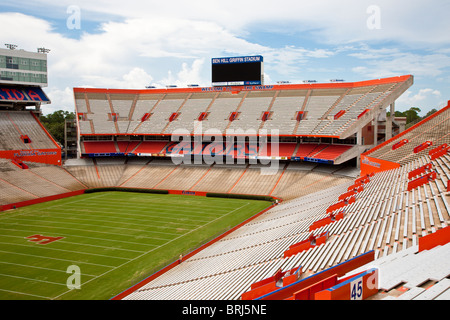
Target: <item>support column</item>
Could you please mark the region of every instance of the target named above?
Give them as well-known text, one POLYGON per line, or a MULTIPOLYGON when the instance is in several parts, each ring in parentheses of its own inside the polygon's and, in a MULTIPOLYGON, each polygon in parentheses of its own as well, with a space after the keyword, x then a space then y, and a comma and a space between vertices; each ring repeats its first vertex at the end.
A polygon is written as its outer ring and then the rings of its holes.
MULTIPOLYGON (((357 132, 356 134, 357 144, 359 146, 363 145, 362 144, 362 128, 360 128, 357 132)), ((357 160, 357 168, 360 169, 361 155, 358 155, 357 160)))
POLYGON ((395 102, 393 102, 390 106, 390 116, 386 118, 386 122, 385 135, 386 135, 385 140, 388 140, 392 138, 392 130, 393 120, 395 116, 395 102))
POLYGON ((356 135, 357 141, 357 145, 361 145, 363 144, 362 141, 362 128, 361 128, 357 131, 356 135))
POLYGON ((374 146, 377 146, 378 144, 378 123, 379 123, 378 121, 379 115, 376 115, 374 121, 373 120, 374 124, 374 146))

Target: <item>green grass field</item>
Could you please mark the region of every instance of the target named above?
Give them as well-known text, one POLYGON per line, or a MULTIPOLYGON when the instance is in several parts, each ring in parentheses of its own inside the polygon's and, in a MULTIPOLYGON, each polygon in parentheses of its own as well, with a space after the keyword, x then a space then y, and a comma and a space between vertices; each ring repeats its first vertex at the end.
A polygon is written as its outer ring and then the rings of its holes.
MULTIPOLYGON (((142 280, 177 259, 180 254, 186 254, 269 206, 271 202, 242 199, 231 199, 174 195, 165 195, 123 192, 98 192, 54 201, 21 208, 0 213, 0 300, 15 299, 109 299, 142 280), (67 284, 74 271, 67 273, 69 266, 77 266, 80 272, 81 289, 69 289, 67 284), (35 235, 63 238, 44 244, 42 237, 40 242, 30 241, 29 237, 35 235)), ((77 284, 70 279, 68 284, 77 284)))

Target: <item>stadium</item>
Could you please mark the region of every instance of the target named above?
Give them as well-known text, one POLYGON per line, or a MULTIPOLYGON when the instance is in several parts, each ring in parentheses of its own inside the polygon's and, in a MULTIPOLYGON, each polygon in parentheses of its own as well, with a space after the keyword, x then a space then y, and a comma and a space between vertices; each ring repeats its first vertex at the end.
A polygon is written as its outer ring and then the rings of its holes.
MULTIPOLYGON (((450 205, 450 103, 406 130, 394 115, 396 101, 415 82, 412 75, 344 82, 263 85, 261 56, 213 59, 212 87, 199 86, 135 89, 73 88, 76 118, 78 153, 76 159, 62 160, 61 147, 39 121, 41 104, 50 103, 41 83, 4 77, 0 83, 0 202, 1 250, 0 299, 211 300, 444 300, 450 299, 450 205)), ((38 59, 46 62, 46 52, 30 57, 19 51, 18 59, 38 59)), ((16 54, 12 48, 0 51, 5 56, 16 54)))

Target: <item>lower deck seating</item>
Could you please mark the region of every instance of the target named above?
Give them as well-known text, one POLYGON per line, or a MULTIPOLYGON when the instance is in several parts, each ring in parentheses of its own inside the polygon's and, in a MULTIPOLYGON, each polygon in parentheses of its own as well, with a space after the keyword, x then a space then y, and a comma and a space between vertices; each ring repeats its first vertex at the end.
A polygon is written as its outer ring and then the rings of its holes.
POLYGON ((346 151, 353 147, 352 146, 342 145, 329 145, 329 146, 322 150, 313 156, 316 158, 328 160, 334 160, 336 159, 346 151))
POLYGON ((85 189, 86 185, 63 168, 55 166, 27 163, 28 169, 20 169, 16 166, 7 164, 9 160, 1 160, 0 163, 0 205, 8 204, 50 196, 85 189))
POLYGON ((316 152, 320 150, 320 148, 319 144, 300 144, 295 155, 297 157, 303 158, 308 157, 314 152, 316 152))
POLYGON ((273 147, 271 143, 269 143, 259 152, 259 156, 278 157, 284 157, 288 158, 292 157, 297 145, 296 143, 278 143, 277 146, 273 147))
POLYGON ((84 147, 85 153, 91 154, 114 153, 118 153, 118 150, 116 149, 115 142, 113 141, 86 141, 83 143, 84 147))
POLYGON ((131 152, 133 151, 136 154, 142 153, 147 154, 153 154, 160 153, 168 143, 167 141, 141 141, 134 150, 130 148, 126 151, 131 152))
POLYGON ((352 147, 347 145, 316 144, 312 143, 277 143, 272 145, 272 143, 246 143, 237 141, 232 144, 224 142, 205 142, 199 143, 195 142, 153 141, 116 141, 84 141, 82 144, 83 149, 82 153, 86 154, 131 153, 137 155, 142 155, 163 154, 167 156, 180 155, 197 155, 221 157, 229 157, 237 159, 249 159, 257 157, 263 159, 269 157, 279 157, 285 159, 291 159, 292 157, 321 159, 328 160, 334 160, 352 147))
MULTIPOLYGON (((445 154, 435 159, 426 154, 419 154, 398 168, 351 180, 345 183, 281 203, 217 242, 131 293, 124 299, 239 299, 243 293, 249 290, 252 284, 271 277, 279 270, 290 270, 301 265, 304 278, 370 251, 374 251, 375 263, 383 263, 384 259, 404 257, 418 246, 419 239, 448 227, 450 223, 450 199, 447 189, 450 178, 450 156, 445 154), (411 179, 410 173, 429 164, 436 174, 435 178, 413 189, 408 190, 408 183, 411 179), (327 234, 327 240, 322 244, 286 257, 283 253, 293 245, 320 234, 327 234), (322 225, 311 231, 310 227, 315 221, 320 221, 331 215, 340 214, 340 219, 322 225), (354 190, 351 201, 341 200, 350 190, 354 190), (331 212, 327 210, 336 204, 346 202, 343 206, 331 212), (358 180, 363 183, 355 190, 355 184, 358 180)), ((448 264, 436 261, 432 263, 427 260, 411 262, 420 256, 415 255, 410 260, 397 259, 399 263, 391 271, 384 269, 382 275, 393 279, 383 279, 381 287, 388 290, 396 287, 407 279, 413 287, 430 280, 431 272, 437 283, 427 292, 417 288, 410 292, 417 297, 445 296, 450 286, 445 278, 449 276, 448 264), (415 276, 412 271, 420 271, 415 276)), ((308 185, 307 176, 321 172, 289 170, 287 166, 275 189, 278 193, 286 187, 292 188, 296 183, 312 192, 312 186, 328 176, 314 177, 308 185)), ((297 154, 319 154, 320 146, 312 144, 298 150, 297 154)), ((251 178, 253 173, 247 166, 240 180, 245 181, 244 177, 251 178)), ((448 244, 439 255, 445 259, 449 255, 448 244)))

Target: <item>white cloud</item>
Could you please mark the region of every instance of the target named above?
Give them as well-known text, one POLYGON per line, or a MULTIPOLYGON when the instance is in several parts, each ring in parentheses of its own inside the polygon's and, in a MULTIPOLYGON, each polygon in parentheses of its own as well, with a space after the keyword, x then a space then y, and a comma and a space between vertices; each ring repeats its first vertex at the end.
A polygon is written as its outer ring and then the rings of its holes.
POLYGON ((123 83, 122 87, 125 88, 136 89, 140 88, 144 88, 145 86, 150 84, 153 79, 153 77, 145 72, 146 71, 140 68, 133 68, 131 71, 123 76, 123 83))
POLYGON ((396 103, 400 110, 403 111, 408 109, 411 107, 418 107, 422 110, 422 114, 424 114, 428 111, 433 108, 438 108, 444 104, 444 102, 442 99, 442 95, 440 91, 435 89, 429 88, 420 89, 416 94, 414 89, 409 89, 398 99, 396 103))
POLYGON ((68 87, 61 89, 54 87, 50 87, 45 91, 51 102, 51 104, 45 105, 44 104, 42 108, 44 113, 46 114, 61 110, 72 112, 74 111, 74 99, 73 92, 72 88, 68 87))
POLYGON ((432 78, 442 75, 450 66, 450 55, 442 53, 426 53, 420 54, 416 52, 402 52, 397 49, 378 49, 366 48, 366 50, 348 54, 349 56, 354 57, 364 62, 365 66, 359 66, 353 67, 352 71, 371 78, 396 76, 406 74, 412 74, 418 77, 428 77, 432 78))
MULTIPOLYGON (((273 80, 294 80, 321 74, 325 77, 346 72, 341 76, 361 80, 412 73, 418 79, 447 79, 450 65, 449 43, 450 21, 446 18, 450 3, 442 0, 434 0, 426 2, 415 0, 379 1, 321 0, 308 2, 295 0, 223 1, 212 0, 145 2, 106 0, 93 1, 81 0, 76 1, 24 0, 19 6, 10 0, 5 0, 7 5, 31 12, 38 8, 39 17, 48 17, 49 21, 18 13, 0 13, 0 26, 2 41, 14 43, 27 50, 43 46, 51 49, 49 56, 49 92, 53 92, 54 104, 67 105, 66 89, 76 86, 136 88, 151 84, 159 86, 174 84, 181 86, 192 83, 210 85, 209 58, 220 56, 260 54, 264 56, 266 84, 273 80), (66 8, 74 4, 80 7, 82 20, 78 38, 70 38, 70 32, 55 24, 68 18, 66 8), (381 29, 371 30, 367 28, 368 8, 373 3, 380 8, 381 29), (255 40, 253 34, 262 30, 283 40, 274 45, 264 39, 255 40), (92 29, 92 21, 99 23, 96 30, 92 29), (380 47, 387 40, 391 47, 380 47)), ((431 84, 422 84, 421 88, 432 88, 431 84)), ((441 83, 440 91, 446 95, 441 83)), ((432 93, 425 92, 430 98, 432 93)))
POLYGON ((204 84, 200 74, 202 68, 204 64, 204 59, 197 59, 193 62, 191 67, 188 66, 187 63, 183 63, 182 68, 182 70, 177 74, 178 78, 178 80, 177 81, 179 85, 196 84, 204 84))
MULTIPOLYGON (((49 8, 47 15, 53 18, 65 18, 66 8, 75 4, 80 8, 83 19, 90 19, 104 21, 105 17, 113 17, 117 20, 133 19, 189 20, 215 24, 237 35, 243 35, 257 28, 279 32, 283 34, 290 33, 313 32, 318 42, 340 44, 364 41, 396 41, 404 43, 412 43, 423 46, 448 44, 450 40, 448 36, 450 25, 447 15, 450 10, 450 3, 446 0, 398 0, 394 1, 384 0, 343 0, 339 1, 331 0, 303 1, 291 0, 250 0, 246 1, 234 0, 200 0, 190 1, 180 0, 156 1, 84 0, 61 0, 57 2, 50 0, 23 0, 20 4, 23 9, 29 7, 43 15, 42 8, 49 8), (369 29, 366 22, 371 19, 373 12, 367 10, 372 6, 379 8, 380 29, 369 29)), ((12 6, 17 6, 12 0, 5 0, 12 6)))
POLYGON ((152 83, 153 77, 146 72, 142 69, 136 67, 131 70, 125 74, 114 77, 105 76, 99 75, 87 75, 82 78, 86 81, 84 84, 80 85, 80 87, 89 87, 112 88, 144 89, 144 88, 152 83))

